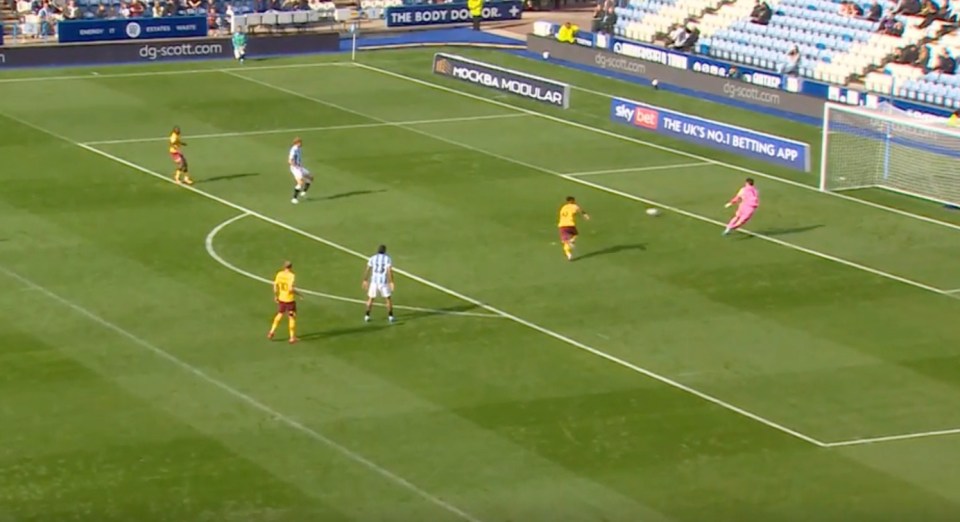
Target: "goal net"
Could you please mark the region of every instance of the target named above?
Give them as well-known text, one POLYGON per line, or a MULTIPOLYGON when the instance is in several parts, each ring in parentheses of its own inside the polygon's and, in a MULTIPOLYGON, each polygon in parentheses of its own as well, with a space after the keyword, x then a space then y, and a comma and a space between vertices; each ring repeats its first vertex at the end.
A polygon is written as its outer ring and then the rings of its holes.
POLYGON ((820 189, 826 191, 838 191, 865 188, 881 188, 950 205, 960 205, 960 128, 948 127, 946 118, 931 118, 919 117, 885 104, 873 109, 827 103, 824 110, 822 145, 820 189))

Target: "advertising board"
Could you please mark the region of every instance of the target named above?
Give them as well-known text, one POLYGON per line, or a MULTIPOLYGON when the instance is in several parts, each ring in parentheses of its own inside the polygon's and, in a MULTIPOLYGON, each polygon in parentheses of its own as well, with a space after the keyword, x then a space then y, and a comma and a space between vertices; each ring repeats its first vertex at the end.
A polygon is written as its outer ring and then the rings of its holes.
MULTIPOLYGON (((801 94, 818 100, 873 108, 886 101, 897 108, 921 116, 948 117, 952 110, 918 100, 908 100, 837 85, 829 84, 805 78, 784 75, 740 64, 735 64, 693 53, 684 53, 638 42, 606 37, 601 34, 594 34, 580 31, 575 38, 578 45, 609 50, 629 59, 682 71, 687 71, 749 84, 759 88, 801 94)), ((558 26, 544 22, 538 22, 535 26, 535 34, 546 39, 554 34, 558 26)), ((762 91, 740 89, 741 93, 751 95, 762 91)), ((798 114, 807 114, 803 112, 792 111, 798 114)), ((535 37, 531 36, 528 43, 535 37)), ((734 93, 734 98, 740 97, 734 93)))
MULTIPOLYGON (((441 4, 428 4, 388 7, 385 12, 386 27, 397 27, 467 23, 471 22, 472 18, 466 3, 443 3, 441 4)), ((482 11, 482 20, 487 21, 495 21, 512 20, 521 18, 523 10, 523 3, 518 0, 499 1, 485 2, 482 11)))
POLYGON ((541 54, 547 50, 552 58, 649 81, 656 78, 664 89, 678 88, 706 94, 715 100, 724 103, 766 108, 771 111, 801 115, 818 121, 822 118, 824 101, 798 94, 756 85, 735 79, 699 73, 663 64, 615 54, 605 50, 561 43, 552 38, 528 36, 528 50, 541 54))
POLYGON ((453 78, 469 83, 505 92, 563 108, 569 108, 570 88, 568 84, 546 79, 449 54, 439 53, 434 56, 433 73, 453 78))
POLYGON ((58 40, 62 43, 132 40, 205 37, 208 33, 208 22, 206 16, 185 16, 179 17, 92 20, 65 20, 59 23, 57 28, 58 40))
POLYGON ((809 145, 792 140, 658 107, 620 98, 612 98, 610 108, 610 120, 645 130, 667 135, 690 142, 761 160, 802 171, 809 172, 811 164, 809 145))
MULTIPOLYGON (((28 45, 0 48, 0 69, 6 68, 72 65, 96 65, 176 61, 204 59, 229 59, 233 57, 230 38, 202 38, 183 41, 128 42, 93 44, 28 45)), ((248 40, 248 54, 251 59, 261 56, 338 51, 340 38, 338 33, 312 33, 310 34, 254 37, 248 40)))

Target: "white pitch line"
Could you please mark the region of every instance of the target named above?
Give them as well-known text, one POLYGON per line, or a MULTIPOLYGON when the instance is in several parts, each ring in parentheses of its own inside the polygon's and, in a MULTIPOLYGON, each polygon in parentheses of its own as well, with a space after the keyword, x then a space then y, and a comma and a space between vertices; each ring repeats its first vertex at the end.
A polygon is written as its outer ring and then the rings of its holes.
MULTIPOLYGON (((207 253, 217 262, 226 268, 238 274, 259 282, 272 285, 274 281, 245 270, 234 265, 219 255, 214 246, 214 241, 216 237, 223 229, 244 218, 252 216, 251 214, 244 212, 219 224, 210 231, 204 241, 207 253)), ((479 313, 465 312, 400 305, 395 305, 394 309, 442 315, 494 319, 502 319, 501 316, 489 313, 479 313)), ((307 295, 355 304, 366 304, 365 300, 349 298, 315 291, 298 287, 297 291, 307 295)), ((376 305, 382 306, 381 302, 376 305)))
POLYGON ((406 479, 392 472, 323 434, 280 412, 251 396, 231 386, 133 333, 105 319, 86 308, 1 265, 0 272, 34 291, 43 295, 106 329, 111 331, 228 394, 293 429, 323 444, 356 463, 361 465, 435 505, 468 522, 480 522, 480 520, 451 504, 427 492, 406 479))
POLYGON ((101 74, 94 72, 81 75, 41 76, 6 78, 0 78, 0 84, 54 81, 88 80, 95 79, 128 78, 163 76, 190 74, 217 73, 226 70, 273 70, 341 66, 351 66, 352 62, 335 61, 337 62, 323 62, 307 64, 298 64, 234 67, 229 68, 215 67, 204 69, 174 70, 160 71, 147 71, 131 73, 101 74))
POLYGON ((707 162, 698 162, 694 163, 686 163, 638 167, 602 170, 568 173, 564 175, 576 177, 602 175, 611 174, 640 172, 664 170, 706 166, 714 164, 707 162))
POLYGON ((856 439, 844 441, 825 443, 824 446, 829 448, 844 447, 899 441, 927 438, 960 434, 960 427, 954 429, 950 429, 922 432, 868 438, 856 439))
MULTIPOLYGON (((401 269, 397 269, 396 272, 423 285, 477 306, 518 324, 579 349, 605 359, 610 362, 682 391, 776 430, 819 447, 823 447, 823 442, 691 387, 561 334, 482 302, 476 299, 401 269)), ((303 230, 240 205, 193 186, 178 186, 183 189, 255 217, 263 221, 325 245, 331 248, 361 259, 368 259, 365 255, 333 241, 303 230)), ((176 184, 170 177, 159 173, 114 155, 86 145, 27 121, 7 115, 10 119, 110 160, 168 183, 176 184)), ((422 132, 410 127, 401 127, 417 132, 422 132)))
MULTIPOLYGON (((430 133, 420 129, 394 124, 399 127, 420 135, 537 171, 567 180, 621 197, 661 208, 683 216, 722 227, 727 224, 721 221, 619 190, 555 171, 538 165, 519 160, 430 133)), ((934 286, 815 250, 741 228, 740 232, 778 245, 885 278, 937 294, 954 298, 958 297, 934 286)), ((264 86, 294 96, 376 121, 390 123, 377 117, 324 100, 266 82, 233 73, 226 73, 232 76, 264 86)), ((410 79, 418 83, 431 84, 415 79, 410 79)))
POLYGON ((958 289, 946 290, 946 293, 952 294, 955 293, 960 293, 960 288, 956 288, 958 289))
MULTIPOLYGON (((843 194, 829 191, 823 192, 819 188, 766 173, 663 145, 554 116, 489 98, 480 96, 377 67, 358 62, 354 66, 460 96, 503 107, 551 121, 613 138, 715 165, 810 191, 817 192, 851 202, 955 230, 960 230, 960 225, 947 222, 843 194)), ((610 99, 620 97, 579 87, 571 86, 575 89, 610 99)))
MULTIPOLYGON (((433 119, 415 120, 391 123, 368 123, 277 129, 254 131, 231 132, 189 135, 185 137, 190 140, 226 138, 280 134, 290 134, 308 132, 347 130, 386 127, 400 125, 421 125, 451 123, 527 117, 528 115, 513 112, 504 114, 433 119)), ((94 146, 101 145, 123 144, 166 141, 168 137, 152 137, 150 138, 133 138, 84 142, 84 145, 94 146)))

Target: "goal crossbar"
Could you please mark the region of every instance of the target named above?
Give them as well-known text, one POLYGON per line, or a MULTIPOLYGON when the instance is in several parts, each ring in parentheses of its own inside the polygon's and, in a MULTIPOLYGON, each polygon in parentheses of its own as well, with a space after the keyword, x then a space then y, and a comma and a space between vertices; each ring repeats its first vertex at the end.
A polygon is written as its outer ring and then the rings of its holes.
POLYGON ((880 188, 948 205, 960 206, 960 129, 948 126, 945 118, 923 118, 895 109, 874 109, 830 103, 824 105, 821 158, 820 189, 824 191, 838 191, 868 188, 880 188))

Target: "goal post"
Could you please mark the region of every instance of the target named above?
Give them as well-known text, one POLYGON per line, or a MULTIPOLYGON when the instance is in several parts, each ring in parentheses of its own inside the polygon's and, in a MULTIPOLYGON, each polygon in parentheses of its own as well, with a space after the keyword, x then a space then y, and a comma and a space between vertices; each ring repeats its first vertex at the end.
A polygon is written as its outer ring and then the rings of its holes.
POLYGON ((945 118, 928 118, 918 117, 885 104, 876 109, 828 103, 824 107, 822 138, 820 185, 821 191, 839 191, 866 188, 880 188, 952 206, 960 206, 960 129, 948 126, 945 118))

